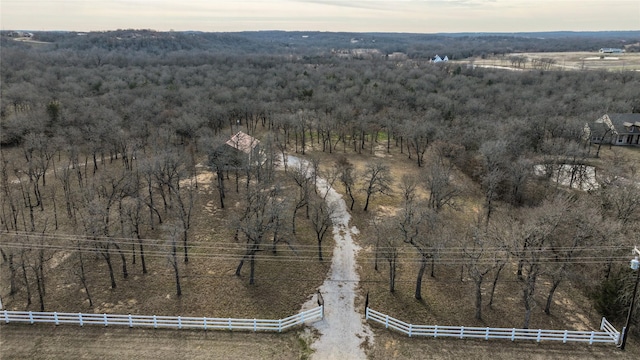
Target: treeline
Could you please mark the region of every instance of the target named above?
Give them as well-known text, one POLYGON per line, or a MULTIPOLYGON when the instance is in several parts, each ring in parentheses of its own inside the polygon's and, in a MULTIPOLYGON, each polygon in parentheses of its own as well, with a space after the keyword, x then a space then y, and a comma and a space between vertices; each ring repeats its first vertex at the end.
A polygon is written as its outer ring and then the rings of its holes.
MULTIPOLYGON (((103 32, 78 33, 74 32, 35 32, 33 40, 48 42, 57 48, 78 51, 92 50, 139 52, 155 56, 163 56, 172 52, 198 51, 230 55, 260 54, 267 55, 326 56, 334 49, 378 49, 383 56, 395 52, 403 52, 413 59, 429 59, 437 54, 446 55, 451 59, 462 59, 479 56, 526 52, 594 51, 604 47, 623 47, 640 42, 640 33, 636 32, 533 33, 423 34, 302 32, 268 31, 227 33, 187 32, 161 32, 150 30, 127 29, 103 32)), ((15 45, 5 39, 8 32, 2 32, 3 48, 15 45)), ((631 46, 626 50, 632 52, 638 48, 631 46)))

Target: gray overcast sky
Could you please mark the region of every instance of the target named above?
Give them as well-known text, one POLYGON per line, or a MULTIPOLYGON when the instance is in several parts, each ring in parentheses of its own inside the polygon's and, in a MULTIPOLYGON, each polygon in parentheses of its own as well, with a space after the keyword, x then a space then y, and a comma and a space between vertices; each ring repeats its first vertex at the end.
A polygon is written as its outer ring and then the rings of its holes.
POLYGON ((128 29, 227 31, 260 30, 301 30, 375 32, 408 32, 425 33, 448 32, 517 32, 571 30, 575 31, 626 30, 640 30, 640 0, 398 0, 236 0, 0 0, 0 24, 3 30, 71 30, 78 31, 128 29))

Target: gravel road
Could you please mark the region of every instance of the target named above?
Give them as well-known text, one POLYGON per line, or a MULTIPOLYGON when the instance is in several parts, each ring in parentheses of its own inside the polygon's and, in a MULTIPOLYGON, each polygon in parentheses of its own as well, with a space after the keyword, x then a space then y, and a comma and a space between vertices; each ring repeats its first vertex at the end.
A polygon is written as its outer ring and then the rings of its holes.
MULTIPOLYGON (((367 359, 362 345, 366 342, 373 344, 373 333, 365 322, 362 314, 355 307, 356 291, 359 279, 356 269, 356 254, 360 248, 353 242, 352 234, 357 234, 358 230, 354 227, 349 226, 350 216, 345 202, 340 194, 335 191, 325 179, 318 178, 317 187, 320 195, 326 194, 325 198, 329 206, 335 209, 333 220, 333 234, 335 242, 330 273, 319 290, 323 297, 325 309, 323 320, 310 325, 319 331, 320 336, 311 346, 314 351, 312 358, 320 360, 331 359, 367 359)), ((303 305, 303 310, 317 306, 317 293, 308 302, 303 305)), ((304 161, 289 155, 287 163, 291 166, 300 166, 300 162, 304 161)))

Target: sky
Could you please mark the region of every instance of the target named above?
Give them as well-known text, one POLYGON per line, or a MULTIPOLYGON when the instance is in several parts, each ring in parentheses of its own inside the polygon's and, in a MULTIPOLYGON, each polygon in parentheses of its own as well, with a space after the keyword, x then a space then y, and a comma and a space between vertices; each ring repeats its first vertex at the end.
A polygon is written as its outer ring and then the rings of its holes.
POLYGON ((0 0, 0 27, 4 30, 51 30, 94 31, 124 29, 152 29, 160 31, 174 31, 195 30, 219 32, 265 30, 436 33, 441 32, 507 32, 640 30, 640 0, 353 0, 106 0, 0 0))

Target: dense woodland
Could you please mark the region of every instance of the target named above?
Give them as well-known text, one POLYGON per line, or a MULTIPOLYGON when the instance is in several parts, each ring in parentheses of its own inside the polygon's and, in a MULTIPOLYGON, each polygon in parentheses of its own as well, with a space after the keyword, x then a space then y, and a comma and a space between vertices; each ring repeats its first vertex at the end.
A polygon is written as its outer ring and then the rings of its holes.
POLYGON ((315 189, 316 174, 331 180, 353 210, 371 211, 370 200, 389 199, 399 210, 391 217, 371 220, 378 233, 395 235, 361 240, 375 245, 375 267, 389 272, 388 290, 395 291, 395 271, 401 246, 416 251, 415 298, 421 298, 422 278, 429 268, 453 264, 446 253, 467 258, 465 271, 475 284, 476 318, 482 318, 483 288, 495 288, 506 265, 515 263, 527 327, 534 294, 541 291, 540 278, 550 282, 545 310, 549 314, 555 290, 569 280, 593 298, 597 308, 609 317, 624 317, 632 275, 628 269, 629 253, 640 230, 640 190, 637 185, 639 163, 621 157, 599 164, 596 151, 585 138, 584 125, 605 113, 640 112, 640 72, 508 71, 474 68, 458 62, 435 64, 428 61, 437 52, 454 58, 525 51, 591 50, 639 41, 637 33, 624 34, 615 45, 610 37, 554 37, 543 41, 535 37, 351 34, 258 33, 218 34, 123 31, 103 33, 37 33, 34 39, 51 44, 29 44, 2 37, 0 107, 2 158, 1 206, 2 300, 10 306, 46 309, 49 276, 57 276, 51 264, 58 248, 74 253, 65 259, 73 264, 73 272, 91 304, 92 285, 85 275, 95 263, 106 264, 111 288, 135 266, 146 273, 145 252, 162 253, 173 270, 176 295, 181 295, 181 268, 190 261, 194 213, 199 211, 197 173, 204 168, 215 175, 216 206, 229 220, 228 242, 236 242, 237 275, 249 271, 248 284, 254 284, 255 261, 263 252, 296 247, 296 230, 301 226, 313 235, 311 242, 320 262, 332 212, 315 189), (261 140, 264 161, 249 163, 228 157, 220 146, 239 128, 261 140), (587 165, 597 164, 601 186, 587 191, 571 190, 552 181, 559 168, 571 165, 571 183, 585 182, 587 165), (388 165, 373 156, 375 151, 402 154, 419 170, 419 177, 398 177, 388 165), (379 49, 382 54, 403 50, 409 59, 394 62, 383 57, 340 58, 331 50, 362 47, 379 49), (288 168, 286 176, 274 169, 288 153, 311 160, 307 166, 288 168), (478 204, 475 218, 463 209, 467 197, 478 204), (474 184, 474 194, 463 188, 455 178, 463 176, 474 184), (350 156, 369 157, 364 166, 356 168, 350 156), (542 165, 545 176, 534 175, 534 165, 542 165), (234 193, 234 207, 225 202, 234 193))

